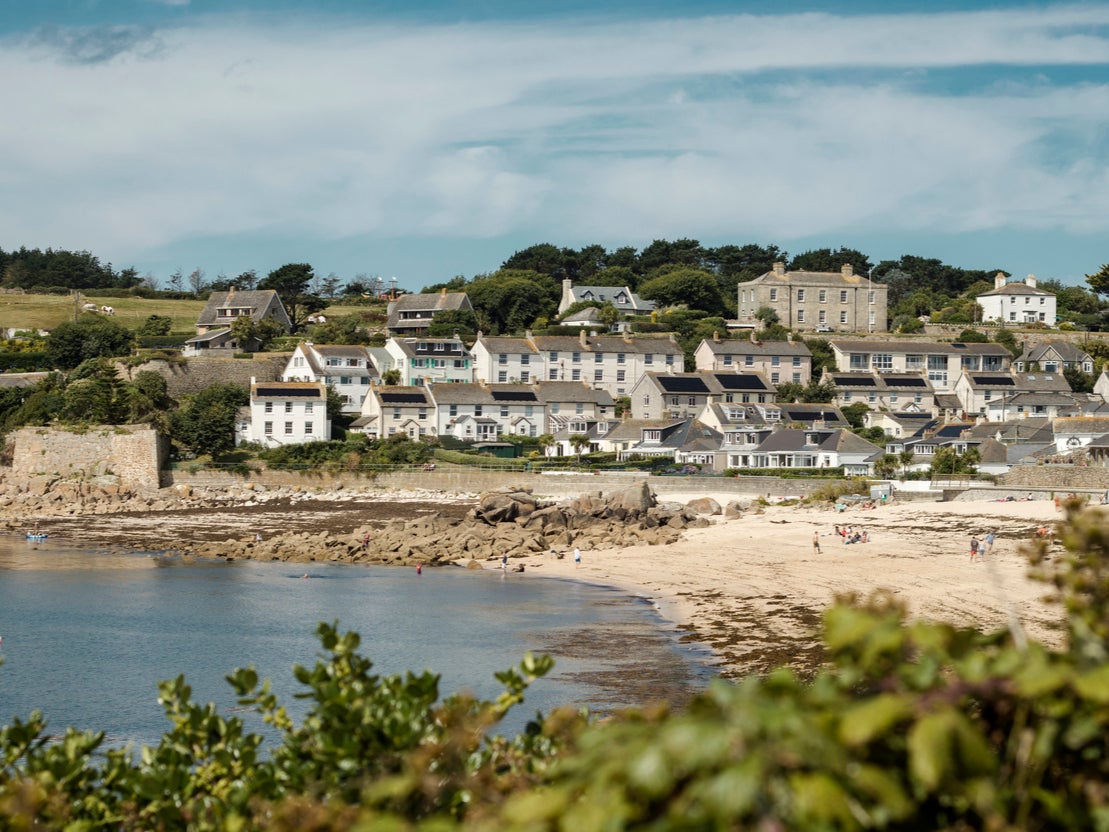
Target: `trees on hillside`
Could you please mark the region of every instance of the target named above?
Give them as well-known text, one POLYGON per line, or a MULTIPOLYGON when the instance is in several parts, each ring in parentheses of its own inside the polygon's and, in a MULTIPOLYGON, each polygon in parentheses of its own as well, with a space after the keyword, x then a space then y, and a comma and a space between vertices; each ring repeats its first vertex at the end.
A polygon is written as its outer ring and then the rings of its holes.
POLYGON ((262 290, 268 289, 276 291, 288 313, 294 332, 301 330, 308 316, 327 308, 327 301, 312 292, 311 288, 314 278, 314 272, 312 266, 306 263, 288 263, 272 271, 256 287, 262 290))
POLYGON ((89 358, 130 355, 134 341, 134 335, 130 330, 110 317, 95 315, 85 315, 72 322, 65 322, 55 327, 47 338, 47 355, 53 366, 62 369, 73 369, 89 358))
POLYGON ((829 248, 814 249, 795 256, 789 264, 789 269, 797 271, 840 272, 844 264, 850 264, 853 268, 855 274, 868 276, 872 267, 868 256, 857 250, 850 248, 842 247, 834 251, 829 248))
POLYGON ((494 335, 525 331, 539 316, 550 317, 556 311, 562 287, 551 277, 533 272, 502 270, 493 274, 477 278, 465 287, 479 325, 483 332, 494 335))
POLYGON ((182 406, 170 416, 171 437, 196 455, 209 454, 215 457, 233 450, 235 420, 238 409, 249 403, 249 394, 243 386, 232 384, 215 384, 198 393, 185 397, 182 406))
POLYGON ((699 310, 711 315, 722 315, 727 311, 715 277, 709 273, 695 268, 679 268, 663 273, 641 284, 638 293, 645 298, 656 302, 660 307, 671 306, 684 306, 689 309, 699 310))

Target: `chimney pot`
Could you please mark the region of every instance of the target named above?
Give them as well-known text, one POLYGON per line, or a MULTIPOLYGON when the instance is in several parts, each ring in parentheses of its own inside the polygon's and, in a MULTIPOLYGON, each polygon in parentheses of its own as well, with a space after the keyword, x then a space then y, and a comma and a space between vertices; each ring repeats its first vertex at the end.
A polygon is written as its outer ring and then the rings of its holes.
POLYGON ((1037 284, 1035 276, 1031 274, 1026 276, 1025 282, 1028 287, 1035 288, 1037 284))
POLYGON ((785 276, 785 262, 774 262, 772 268, 773 274, 777 276, 785 276))
POLYGON ((844 277, 852 277, 854 273, 853 272, 853 266, 849 263, 844 263, 841 268, 841 275, 844 277))
POLYGON ((720 338, 719 333, 716 329, 715 331, 714 329, 712 337, 714 342, 716 343, 720 343, 721 339, 720 338))

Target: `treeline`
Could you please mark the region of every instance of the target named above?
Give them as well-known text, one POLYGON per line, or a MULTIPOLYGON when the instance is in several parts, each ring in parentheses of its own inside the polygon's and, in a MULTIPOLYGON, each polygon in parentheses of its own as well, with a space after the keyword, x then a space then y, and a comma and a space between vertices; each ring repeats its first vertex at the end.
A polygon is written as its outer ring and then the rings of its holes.
POLYGON ((127 268, 117 272, 110 264, 104 264, 92 253, 49 249, 43 250, 23 247, 16 251, 6 252, 0 248, 0 283, 3 287, 39 291, 80 289, 130 289, 141 285, 143 281, 134 268, 127 268))

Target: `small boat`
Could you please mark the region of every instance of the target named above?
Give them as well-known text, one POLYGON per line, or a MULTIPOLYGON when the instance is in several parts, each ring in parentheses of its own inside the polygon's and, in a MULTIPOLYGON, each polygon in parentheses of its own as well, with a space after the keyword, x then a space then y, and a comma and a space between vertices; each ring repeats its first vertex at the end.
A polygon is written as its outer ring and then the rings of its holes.
POLYGON ((48 533, 42 532, 35 533, 29 532, 25 534, 27 540, 43 540, 48 537, 48 533))

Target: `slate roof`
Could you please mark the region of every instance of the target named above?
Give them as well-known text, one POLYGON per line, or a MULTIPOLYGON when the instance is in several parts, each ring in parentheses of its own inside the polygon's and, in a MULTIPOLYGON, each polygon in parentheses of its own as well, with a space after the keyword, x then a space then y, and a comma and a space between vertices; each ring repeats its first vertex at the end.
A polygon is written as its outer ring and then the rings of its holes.
POLYGON ((574 285, 569 288, 574 302, 579 302, 585 300, 591 300, 603 303, 611 303, 618 311, 650 311, 656 309, 656 304, 652 301, 644 300, 625 286, 607 286, 574 285))
POLYGON ((538 354, 539 350, 527 338, 522 338, 499 336, 486 336, 479 333, 474 346, 480 344, 491 354, 538 354))
POLYGON ((1060 340, 1050 340, 1027 347, 1017 360, 1026 363, 1039 363, 1053 354, 1066 363, 1076 364, 1091 360, 1091 356, 1068 341, 1060 340))
POLYGON ((198 317, 197 326, 214 326, 229 323, 234 317, 218 315, 219 309, 251 309, 251 318, 256 321, 261 320, 272 305, 276 312, 275 318, 287 326, 291 323, 276 291, 271 290, 251 290, 219 292, 215 291, 211 293, 205 306, 198 317))
POLYGON ((326 400, 326 386, 319 382, 289 382, 272 381, 252 383, 251 400, 280 399, 287 399, 291 398, 304 399, 316 398, 317 399, 326 400))
POLYGON ((402 294, 389 304, 390 313, 404 311, 426 311, 430 313, 451 310, 467 309, 472 307, 465 292, 437 292, 433 293, 402 294))
POLYGON ((582 382, 548 381, 541 381, 532 386, 538 388, 540 398, 545 402, 590 402, 604 406, 614 406, 614 400, 609 392, 600 388, 594 388, 582 382))
POLYGON ((801 341, 760 341, 756 343, 747 338, 715 341, 714 339, 704 339, 699 346, 707 347, 715 355, 786 355, 791 356, 796 355, 811 356, 811 350, 801 341))
POLYGON ((46 372, 31 372, 27 373, 12 373, 0 374, 0 388, 25 387, 32 386, 36 384, 47 377, 50 374, 46 372))
POLYGON ((1035 287, 1029 286, 1023 281, 1017 282, 1015 281, 989 291, 980 293, 978 297, 992 296, 1011 295, 1054 296, 1054 293, 1035 287))
POLYGON ((621 336, 586 336, 584 346, 579 336, 541 335, 530 338, 534 345, 542 352, 588 352, 680 355, 684 352, 678 343, 668 337, 643 337, 625 338, 621 336))
POLYGON ((407 357, 448 357, 457 358, 468 357, 470 354, 461 340, 453 338, 432 338, 416 336, 404 336, 391 339, 391 343, 395 344, 407 357), (445 348, 441 350, 434 349, 437 344, 443 344, 445 348))
POLYGON ((424 405, 431 405, 426 388, 419 386, 405 386, 397 385, 391 386, 372 387, 371 392, 383 406, 424 405))
POLYGON ((917 341, 901 341, 850 339, 831 339, 828 344, 842 352, 851 352, 935 355, 958 355, 967 354, 987 356, 1005 356, 1011 358, 1011 354, 1004 346, 994 343, 940 343, 917 341))

